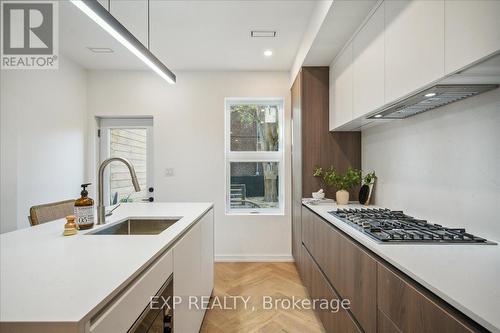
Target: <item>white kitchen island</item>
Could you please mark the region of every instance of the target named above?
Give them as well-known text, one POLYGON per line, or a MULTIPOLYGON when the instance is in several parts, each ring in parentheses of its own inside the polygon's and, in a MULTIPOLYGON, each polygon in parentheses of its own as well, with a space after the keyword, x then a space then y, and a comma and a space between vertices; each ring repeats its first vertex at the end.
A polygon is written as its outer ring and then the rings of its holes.
MULTIPOLYGON (((103 332, 111 329, 115 332, 126 331, 134 322, 164 282, 173 273, 175 294, 202 296, 210 296, 213 288, 213 203, 131 203, 122 205, 106 220, 107 224, 67 237, 62 236, 65 220, 59 220, 0 235, 0 332, 103 332), (153 219, 180 219, 158 235, 86 235, 86 234, 130 218, 153 219)), ((174 312, 174 330, 178 332, 197 332, 203 319, 204 311, 190 311, 182 306, 174 312)))

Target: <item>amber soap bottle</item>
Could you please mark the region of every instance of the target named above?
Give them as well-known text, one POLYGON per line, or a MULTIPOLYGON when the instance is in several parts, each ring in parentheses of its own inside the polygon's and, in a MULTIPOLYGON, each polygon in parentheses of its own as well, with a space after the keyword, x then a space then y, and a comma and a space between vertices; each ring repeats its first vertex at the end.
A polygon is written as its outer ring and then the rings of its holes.
POLYGON ((81 197, 76 200, 74 206, 74 214, 76 218, 76 222, 80 230, 81 229, 89 229, 93 227, 94 223, 94 200, 88 197, 88 191, 86 190, 87 186, 91 185, 91 183, 81 184, 82 189, 81 193, 81 197))

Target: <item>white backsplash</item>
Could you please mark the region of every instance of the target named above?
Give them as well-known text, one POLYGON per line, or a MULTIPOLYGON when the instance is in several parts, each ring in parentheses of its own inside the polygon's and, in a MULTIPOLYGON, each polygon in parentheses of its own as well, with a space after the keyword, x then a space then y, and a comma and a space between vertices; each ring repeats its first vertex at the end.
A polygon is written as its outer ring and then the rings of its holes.
POLYGON ((362 134, 362 168, 366 172, 374 169, 379 177, 375 189, 375 204, 392 209, 401 210, 418 218, 426 219, 433 223, 456 227, 464 227, 470 232, 483 237, 500 241, 500 88, 496 90, 443 107, 403 120, 386 123, 364 130, 362 134))

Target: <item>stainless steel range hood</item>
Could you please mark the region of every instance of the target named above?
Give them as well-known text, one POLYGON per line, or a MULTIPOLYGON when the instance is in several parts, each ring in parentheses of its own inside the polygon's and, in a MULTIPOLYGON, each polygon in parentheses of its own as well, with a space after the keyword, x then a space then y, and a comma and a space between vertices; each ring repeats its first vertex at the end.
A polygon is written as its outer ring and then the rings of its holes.
POLYGON ((435 108, 468 98, 499 87, 495 84, 455 84, 453 85, 436 85, 415 95, 409 97, 386 108, 372 116, 368 119, 404 119, 435 108))
POLYGON ((500 83, 500 54, 496 54, 481 62, 473 65, 459 72, 449 76, 441 80, 434 85, 426 88, 381 109, 366 118, 376 120, 381 119, 404 119, 466 98, 475 96, 487 91, 498 88, 500 83))

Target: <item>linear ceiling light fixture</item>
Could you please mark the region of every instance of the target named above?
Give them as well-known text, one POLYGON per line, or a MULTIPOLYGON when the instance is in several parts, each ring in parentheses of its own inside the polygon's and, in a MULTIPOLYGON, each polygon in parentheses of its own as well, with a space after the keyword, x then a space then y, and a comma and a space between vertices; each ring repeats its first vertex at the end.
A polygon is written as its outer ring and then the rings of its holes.
POLYGON ((175 74, 171 71, 145 47, 121 24, 96 0, 71 0, 72 3, 107 32, 135 55, 161 77, 171 84, 175 84, 176 80, 175 74))

